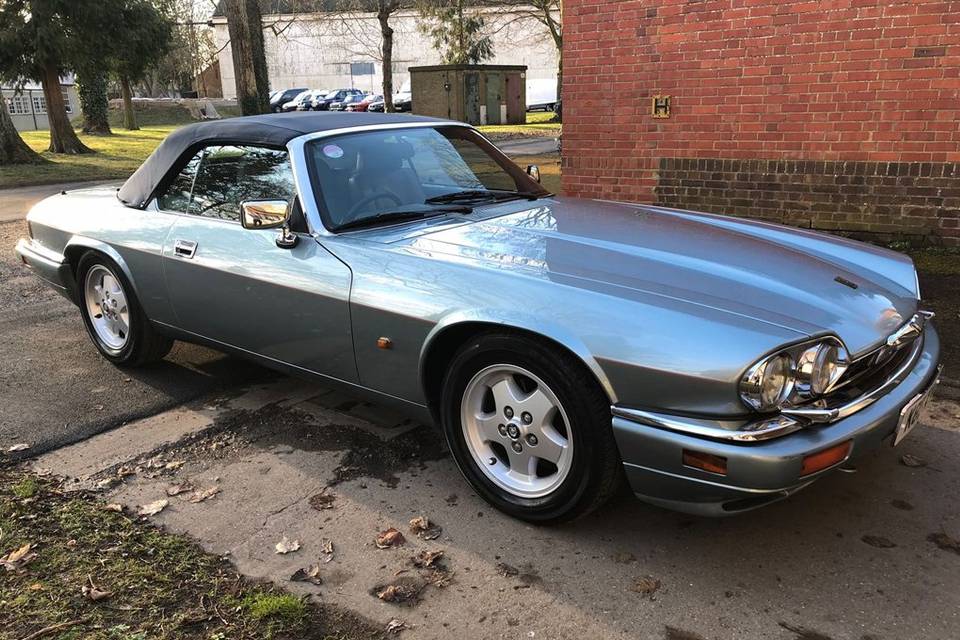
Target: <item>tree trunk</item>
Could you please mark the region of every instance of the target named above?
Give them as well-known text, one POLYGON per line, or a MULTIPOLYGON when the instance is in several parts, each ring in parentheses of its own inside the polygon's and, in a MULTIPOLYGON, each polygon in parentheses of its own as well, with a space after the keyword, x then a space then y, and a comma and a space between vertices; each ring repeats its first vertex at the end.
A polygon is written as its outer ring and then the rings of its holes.
POLYGON ((388 6, 381 0, 379 9, 378 18, 381 30, 382 40, 382 66, 383 80, 382 87, 384 103, 384 111, 390 113, 394 111, 393 98, 393 82, 392 61, 393 39, 394 30, 389 24, 390 11, 388 6))
POLYGON ((121 76, 120 80, 124 115, 124 127, 128 130, 139 130, 135 115, 131 88, 129 79, 125 76, 121 76))
POLYGON ((269 82, 264 47, 262 20, 258 0, 225 0, 222 6, 228 22, 228 29, 234 65, 238 105, 243 115, 252 115, 269 112, 269 82))
POLYGON ((53 153, 80 154, 93 152, 80 141, 73 128, 66 112, 66 106, 61 91, 59 69, 53 64, 47 64, 43 71, 42 85, 46 103, 46 107, 50 130, 50 140, 49 151, 53 153))
POLYGON ((107 96, 107 82, 106 73, 100 70, 88 70, 78 76, 78 88, 83 118, 82 132, 86 134, 97 135, 112 135, 108 119, 109 106, 107 96))
POLYGON ((19 164, 37 164, 45 162, 43 158, 29 147, 20 136, 14 124, 8 111, 6 100, 0 97, 0 166, 19 164))

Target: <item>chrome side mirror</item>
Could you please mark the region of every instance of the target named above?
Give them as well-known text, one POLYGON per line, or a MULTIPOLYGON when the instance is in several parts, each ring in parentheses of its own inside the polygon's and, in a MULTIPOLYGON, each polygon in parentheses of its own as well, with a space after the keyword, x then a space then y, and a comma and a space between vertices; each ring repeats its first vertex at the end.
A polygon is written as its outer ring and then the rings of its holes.
POLYGON ((534 180, 538 183, 540 183, 541 179, 539 167, 531 164, 526 167, 526 173, 534 180))
POLYGON ((288 224, 290 217, 290 203, 285 200, 252 200, 241 203, 241 225, 246 229, 271 229, 276 228, 280 229, 280 233, 276 239, 276 243, 279 248, 294 248, 298 242, 298 236, 290 231, 288 224))
POLYGON ((247 229, 269 229, 282 227, 287 223, 289 215, 288 210, 288 202, 284 200, 253 200, 242 202, 240 206, 241 210, 241 225, 247 229))

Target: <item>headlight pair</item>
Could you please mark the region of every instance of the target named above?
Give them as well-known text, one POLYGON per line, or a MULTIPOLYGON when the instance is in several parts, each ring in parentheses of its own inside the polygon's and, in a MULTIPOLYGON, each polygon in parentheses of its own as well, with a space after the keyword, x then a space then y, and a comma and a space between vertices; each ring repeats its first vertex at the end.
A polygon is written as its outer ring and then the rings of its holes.
POLYGON ((836 337, 828 337, 812 343, 806 343, 785 349, 766 357, 752 366, 743 377, 740 384, 740 395, 743 402, 755 411, 768 412, 810 401, 829 393, 837 384, 849 365, 849 355, 843 344, 836 337))

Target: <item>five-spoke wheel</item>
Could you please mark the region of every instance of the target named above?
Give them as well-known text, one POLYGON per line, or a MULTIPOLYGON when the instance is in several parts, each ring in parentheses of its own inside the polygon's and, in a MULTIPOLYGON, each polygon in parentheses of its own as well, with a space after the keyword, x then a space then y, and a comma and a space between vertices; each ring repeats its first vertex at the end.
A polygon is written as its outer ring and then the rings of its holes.
POLYGON ((480 496, 507 513, 539 524, 573 519, 594 510, 614 493, 622 477, 622 469, 612 433, 609 400, 589 370, 573 355, 544 340, 525 335, 493 332, 479 335, 462 346, 451 361, 443 385, 440 407, 441 423, 458 467, 480 496))
POLYGON ((461 423, 468 447, 476 463, 493 482, 519 496, 534 498, 547 495, 561 484, 569 473, 573 456, 573 444, 568 431, 568 419, 555 393, 539 377, 519 366, 502 364, 488 367, 478 372, 468 384, 462 399, 461 423))
POLYGON ((130 332, 130 314, 126 294, 118 278, 112 271, 102 264, 98 264, 91 267, 86 274, 84 288, 85 309, 98 338, 106 348, 119 352, 126 345, 130 332))
POLYGON ((84 323, 93 342, 103 356, 115 364, 126 366, 136 366, 160 360, 171 349, 173 342, 169 337, 159 334, 152 326, 142 309, 128 280, 115 262, 102 254, 91 251, 82 256, 77 266, 76 273, 80 306, 84 323))

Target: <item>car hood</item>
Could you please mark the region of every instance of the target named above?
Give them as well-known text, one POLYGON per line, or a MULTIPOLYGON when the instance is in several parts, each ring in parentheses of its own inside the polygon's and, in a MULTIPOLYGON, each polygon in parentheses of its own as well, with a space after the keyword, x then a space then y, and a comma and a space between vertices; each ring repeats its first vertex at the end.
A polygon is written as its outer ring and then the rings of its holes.
POLYGON ((736 314, 797 331, 799 337, 835 333, 855 356, 874 348, 918 309, 912 263, 905 256, 859 243, 775 225, 646 206, 565 198, 551 198, 531 203, 508 203, 488 210, 483 220, 439 228, 425 227, 396 243, 435 259, 478 264, 488 268, 508 269, 582 288, 593 288, 606 294, 635 297, 637 292, 679 300, 716 312, 736 314))

